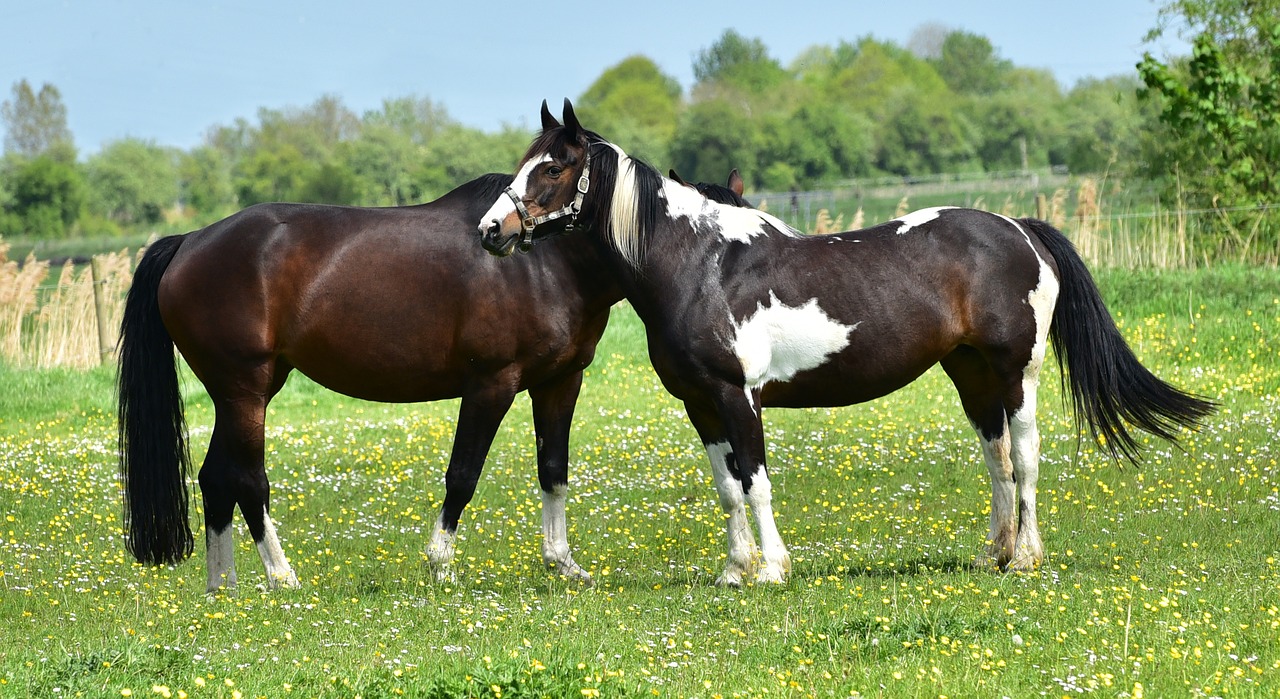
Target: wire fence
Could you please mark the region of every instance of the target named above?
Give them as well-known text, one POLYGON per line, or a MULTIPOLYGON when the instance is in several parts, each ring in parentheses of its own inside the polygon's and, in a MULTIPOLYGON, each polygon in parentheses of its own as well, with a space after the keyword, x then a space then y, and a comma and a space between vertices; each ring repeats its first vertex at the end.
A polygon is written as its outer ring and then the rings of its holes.
MULTIPOLYGON (((1280 203, 1210 208, 1152 207, 1155 197, 1144 191, 1114 190, 1100 196, 1098 183, 1083 177, 1068 190, 1067 175, 1056 170, 1036 173, 1014 173, 996 177, 934 176, 927 181, 873 180, 842 183, 839 187, 801 192, 764 192, 749 194, 749 199, 805 233, 820 233, 857 228, 898 217, 910 209, 943 204, 969 205, 1015 216, 1033 215, 1048 221, 1068 234, 1089 266, 1131 269, 1198 267, 1225 260, 1273 266, 1280 263, 1280 251, 1275 230, 1258 231, 1268 215, 1280 209, 1280 203), (1203 220, 1255 214, 1258 226, 1230 241, 1232 255, 1223 254, 1224 238, 1206 235, 1203 220)), ((19 367, 90 367, 112 359, 132 270, 144 247, 93 256, 89 265, 84 258, 70 258, 58 266, 30 255, 20 261, 8 259, 9 245, 0 238, 0 362, 19 367)))

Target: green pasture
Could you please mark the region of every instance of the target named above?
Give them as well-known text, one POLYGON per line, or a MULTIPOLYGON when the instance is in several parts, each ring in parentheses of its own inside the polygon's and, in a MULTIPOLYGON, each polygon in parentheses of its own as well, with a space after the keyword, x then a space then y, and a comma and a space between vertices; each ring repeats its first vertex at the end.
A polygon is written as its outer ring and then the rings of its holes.
MULTIPOLYGON (((795 565, 788 585, 721 589, 712 584, 724 563, 724 525, 703 453, 678 404, 664 392, 647 362, 641 325, 627 306, 619 306, 586 381, 575 424, 569 515, 571 545, 597 584, 584 588, 549 574, 540 564, 540 509, 528 399, 521 396, 499 434, 475 500, 463 517, 456 583, 435 583, 421 554, 440 503, 457 402, 402 406, 365 403, 336 395, 295 376, 271 408, 267 428, 274 518, 303 588, 262 592, 262 566, 243 526, 237 524, 240 588, 232 595, 205 596, 204 551, 173 569, 132 564, 121 546, 111 371, 0 371, 0 696, 27 697, 940 697, 1249 697, 1280 693, 1280 271, 1231 268, 1187 272, 1102 274, 1099 282, 1137 355, 1163 378, 1222 403, 1202 432, 1185 434, 1180 448, 1152 441, 1141 467, 1117 464, 1077 433, 1060 396, 1056 368, 1045 376, 1040 413, 1043 453, 1038 502, 1047 560, 1034 574, 1000 574, 971 567, 988 528, 989 487, 977 446, 945 376, 935 369, 907 389, 872 404, 832 410, 772 410, 765 414, 777 516, 795 565)), ((201 459, 213 421, 207 397, 188 375, 186 393, 194 457, 201 459)))

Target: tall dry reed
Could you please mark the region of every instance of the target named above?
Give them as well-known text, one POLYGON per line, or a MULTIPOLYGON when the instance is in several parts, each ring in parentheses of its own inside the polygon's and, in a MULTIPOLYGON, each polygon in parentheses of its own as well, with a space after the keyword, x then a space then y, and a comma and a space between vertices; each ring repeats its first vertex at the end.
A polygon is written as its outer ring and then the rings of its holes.
POLYGON ((48 274, 48 262, 38 262, 30 254, 23 265, 8 259, 9 245, 0 239, 0 356, 8 363, 21 364, 24 330, 29 324, 28 317, 37 309, 38 289, 48 274))
MULTIPOLYGON (((50 272, 48 261, 37 261, 30 255, 22 266, 7 259, 8 245, 0 240, 0 359, 14 366, 43 368, 60 367, 88 368, 99 364, 105 358, 100 344, 94 295, 94 278, 89 265, 79 270, 70 261, 60 269, 55 284, 45 284, 50 272)), ((113 348, 123 313, 124 298, 131 280, 132 259, 126 251, 98 256, 100 275, 98 282, 103 303, 105 335, 113 348)))

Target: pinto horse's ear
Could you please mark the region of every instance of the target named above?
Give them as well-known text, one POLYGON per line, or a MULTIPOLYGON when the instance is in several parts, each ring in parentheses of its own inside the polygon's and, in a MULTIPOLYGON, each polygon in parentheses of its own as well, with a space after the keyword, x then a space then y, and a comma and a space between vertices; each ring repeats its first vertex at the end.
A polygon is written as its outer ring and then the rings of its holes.
POLYGON ((564 125, 571 139, 576 140, 578 136, 583 130, 577 118, 569 99, 565 97, 563 111, 563 115, 564 125))
POLYGON ((744 187, 744 182, 737 169, 735 167, 731 172, 728 179, 727 185, 730 190, 734 192, 740 197, 743 195, 744 187))
POLYGON ((550 112, 546 101, 544 98, 541 108, 541 123, 543 131, 546 131, 555 128, 560 127, 561 125, 550 112))
POLYGON ((669 169, 669 178, 673 180, 679 184, 685 186, 691 186, 682 179, 674 169, 669 169))

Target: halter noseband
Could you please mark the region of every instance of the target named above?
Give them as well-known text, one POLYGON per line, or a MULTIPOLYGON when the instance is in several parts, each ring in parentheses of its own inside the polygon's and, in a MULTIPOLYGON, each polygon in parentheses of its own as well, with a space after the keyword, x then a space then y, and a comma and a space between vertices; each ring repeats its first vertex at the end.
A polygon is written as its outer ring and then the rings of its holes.
POLYGON ((585 163, 577 182, 577 191, 571 203, 559 209, 540 216, 531 216, 520 197, 510 185, 503 191, 512 201, 521 220, 521 239, 519 246, 520 252, 528 252, 533 246, 533 231, 538 225, 567 216, 571 218, 564 230, 568 232, 574 230, 577 218, 590 185, 590 158, 589 149, 584 153, 585 163))

